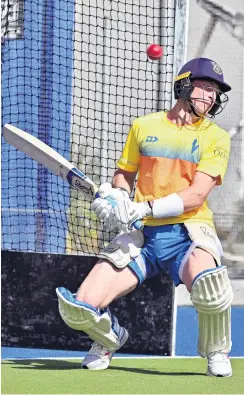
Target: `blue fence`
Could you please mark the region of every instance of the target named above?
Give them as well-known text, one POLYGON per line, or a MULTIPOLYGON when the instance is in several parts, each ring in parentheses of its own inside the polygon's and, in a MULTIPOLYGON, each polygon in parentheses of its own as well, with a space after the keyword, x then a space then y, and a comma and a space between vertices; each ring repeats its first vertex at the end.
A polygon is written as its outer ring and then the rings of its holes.
MULTIPOLYGON (((70 132, 72 89, 73 57, 73 36, 74 2, 62 0, 44 0, 36 1, 24 0, 24 39, 4 39, 2 46, 2 124, 9 123, 29 132, 53 147, 69 160, 70 154, 70 132)), ((1 243, 4 249, 34 250, 61 253, 65 251, 65 237, 67 229, 66 213, 70 197, 68 187, 42 167, 11 147, 3 139, 2 144, 2 232, 4 236, 1 243), (52 211, 47 209, 52 202, 52 211), (63 225, 57 227, 58 222, 63 225), (55 184, 55 188, 50 187, 55 184), (28 237, 26 231, 28 227, 28 237)))

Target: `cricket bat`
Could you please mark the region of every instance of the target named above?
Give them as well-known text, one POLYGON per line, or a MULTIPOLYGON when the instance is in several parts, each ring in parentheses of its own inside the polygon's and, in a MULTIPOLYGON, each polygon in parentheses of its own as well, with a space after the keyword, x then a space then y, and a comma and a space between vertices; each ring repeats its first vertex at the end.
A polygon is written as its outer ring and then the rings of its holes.
MULTIPOLYGON (((34 136, 10 124, 5 124, 3 128, 3 136, 8 143, 24 153, 31 158, 44 166, 58 176, 69 183, 71 187, 80 191, 90 200, 92 200, 99 197, 97 185, 79 169, 57 152, 46 144, 34 136)), ((134 222, 133 227, 140 230, 143 229, 143 222, 139 220, 134 222)), ((109 197, 106 198, 113 207, 117 204, 115 200, 109 197)))

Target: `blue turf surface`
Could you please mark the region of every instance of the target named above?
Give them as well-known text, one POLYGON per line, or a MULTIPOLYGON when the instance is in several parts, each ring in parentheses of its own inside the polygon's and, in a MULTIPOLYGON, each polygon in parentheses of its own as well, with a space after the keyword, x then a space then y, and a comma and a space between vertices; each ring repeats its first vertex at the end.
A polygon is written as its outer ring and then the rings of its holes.
MULTIPOLYGON (((195 309, 192 307, 178 307, 177 312, 176 339, 176 355, 181 356, 196 356, 197 340, 197 315, 195 309)), ((232 340, 233 344, 230 356, 244 356, 243 327, 244 329, 244 307, 240 307, 232 306, 232 340)))
MULTIPOLYGON (((12 347, 2 347, 1 350, 2 355, 2 359, 16 359, 14 358, 23 359, 48 358, 59 358, 63 357, 66 358, 70 358, 77 357, 82 359, 85 356, 86 352, 78 351, 53 350, 47 349, 26 348, 12 347)), ((139 356, 140 355, 129 354, 124 354, 116 353, 116 356, 121 357, 125 357, 125 358, 133 356, 139 356)))
MULTIPOLYGON (((196 350, 197 344, 197 317, 195 309, 191 307, 178 307, 177 312, 176 339, 176 356, 197 356, 196 350)), ((27 348, 9 347, 2 347, 2 359, 11 359, 18 358, 22 359, 49 358, 58 358, 62 357, 67 358, 77 357, 82 359, 86 352, 74 351, 55 350, 27 348)), ((232 334, 233 346, 230 355, 235 357, 244 356, 243 328, 244 328, 244 307, 232 307, 232 334)), ((145 356, 146 355, 123 354, 117 353, 116 356, 121 357, 145 356)))

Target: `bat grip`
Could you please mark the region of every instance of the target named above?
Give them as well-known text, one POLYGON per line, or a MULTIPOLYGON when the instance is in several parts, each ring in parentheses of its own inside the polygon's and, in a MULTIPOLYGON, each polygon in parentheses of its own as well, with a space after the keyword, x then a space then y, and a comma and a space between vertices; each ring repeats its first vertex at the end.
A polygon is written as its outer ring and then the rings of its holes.
MULTIPOLYGON (((144 227, 144 223, 142 221, 138 220, 137 220, 132 224, 133 228, 134 228, 138 230, 142 230, 144 227)), ((108 196, 104 199, 107 200, 113 208, 114 207, 118 204, 117 203, 116 200, 108 196)), ((99 193, 96 193, 95 196, 96 198, 100 197, 99 193)))
POLYGON ((137 220, 132 224, 135 229, 139 230, 143 230, 144 226, 144 223, 142 221, 138 220, 137 220))

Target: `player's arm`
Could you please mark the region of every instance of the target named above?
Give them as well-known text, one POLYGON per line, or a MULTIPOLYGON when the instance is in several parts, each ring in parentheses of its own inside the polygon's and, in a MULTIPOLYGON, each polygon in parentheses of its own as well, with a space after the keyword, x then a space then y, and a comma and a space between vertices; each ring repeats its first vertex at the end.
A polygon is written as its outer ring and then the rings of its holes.
POLYGON ((152 216, 155 218, 176 217, 182 214, 186 211, 190 211, 194 209, 202 206, 207 197, 218 181, 219 176, 215 177, 204 173, 196 171, 192 181, 191 185, 183 190, 176 193, 173 193, 165 197, 153 200, 147 202, 133 203, 128 199, 119 201, 117 206, 114 209, 116 217, 121 223, 128 224, 128 228, 124 231, 130 231, 131 225, 136 219, 140 219, 148 216, 152 216))
POLYGON ((149 215, 152 215, 157 218, 181 215, 183 212, 190 211, 196 208, 201 207, 211 191, 218 182, 219 176, 215 177, 202 172, 196 171, 190 186, 178 192, 165 197, 150 201, 148 204, 151 209, 151 213, 148 212, 149 215))
POLYGON ((130 196, 131 191, 132 192, 136 176, 139 169, 140 157, 139 144, 140 146, 139 128, 135 121, 130 130, 122 153, 120 158, 117 163, 118 168, 115 173, 113 179, 112 183, 112 187, 116 189, 121 189, 127 191, 130 196))
POLYGON ((135 120, 130 130, 122 153, 120 158, 117 163, 118 168, 114 175, 112 184, 114 188, 122 188, 128 191, 129 195, 132 192, 136 176, 139 169, 140 157, 140 152, 139 148, 140 144, 140 130, 135 120))
POLYGON ((184 211, 189 211, 202 205, 215 185, 221 185, 227 168, 228 161, 230 150, 230 138, 228 134, 224 133, 221 138, 216 140, 214 139, 204 150, 199 164, 197 168, 193 179, 190 186, 184 190, 177 192, 178 196, 182 199, 184 207, 184 211))
POLYGON ((218 177, 214 177, 209 175, 202 172, 196 171, 191 184, 189 187, 177 193, 177 194, 182 200, 184 208, 184 211, 190 211, 196 208, 201 207, 211 191, 218 182, 218 177))
POLYGON ((201 207, 211 191, 218 182, 219 176, 212 176, 208 174, 202 172, 196 171, 190 186, 176 193, 173 193, 163 198, 156 199, 149 202, 148 203, 151 208, 151 215, 156 218, 160 218, 174 216, 178 216, 182 214, 187 211, 190 211, 196 208, 201 207))
POLYGON ((113 188, 118 188, 125 189, 129 194, 132 192, 137 172, 130 172, 125 170, 119 169, 117 169, 114 175, 112 184, 113 188))

